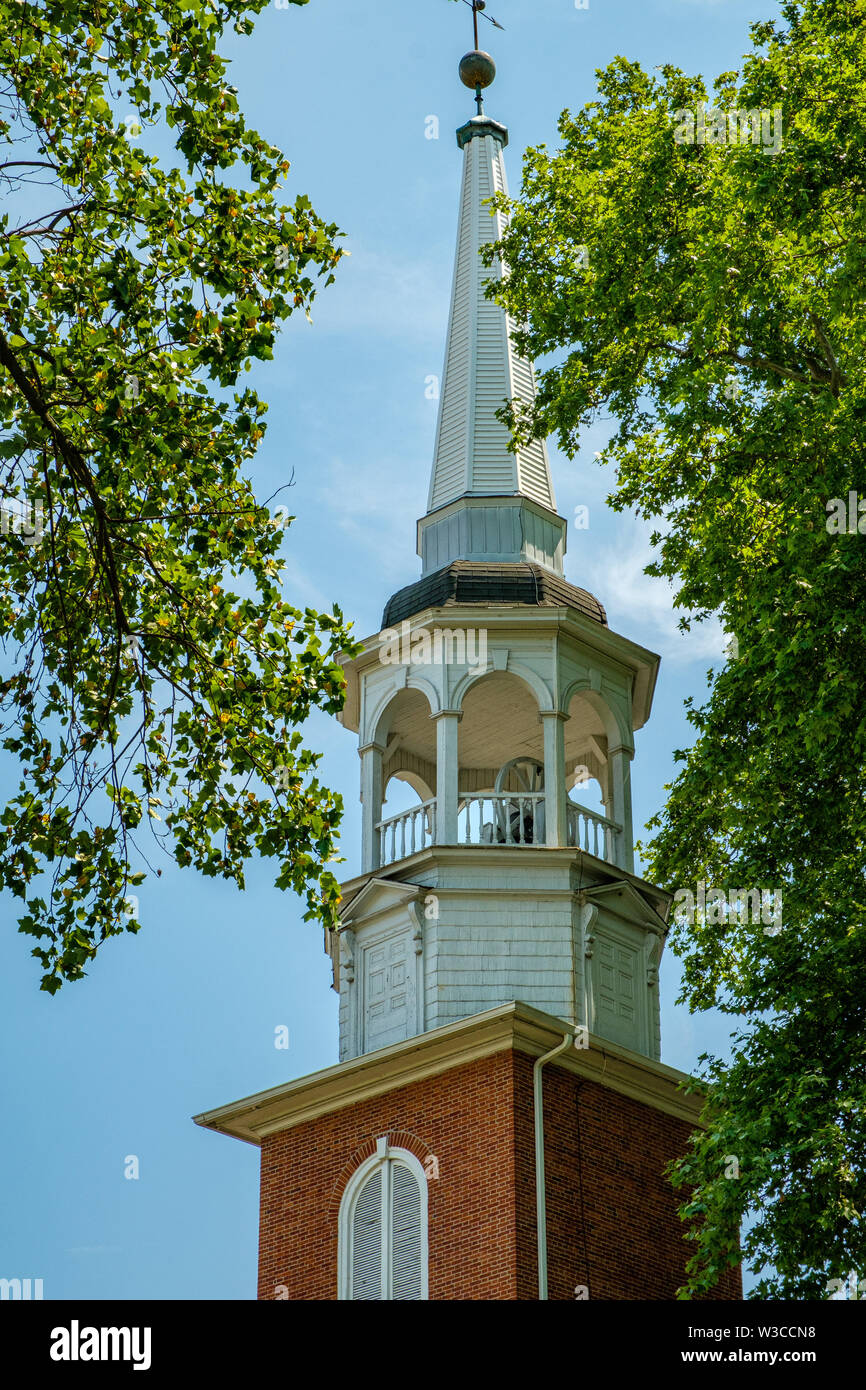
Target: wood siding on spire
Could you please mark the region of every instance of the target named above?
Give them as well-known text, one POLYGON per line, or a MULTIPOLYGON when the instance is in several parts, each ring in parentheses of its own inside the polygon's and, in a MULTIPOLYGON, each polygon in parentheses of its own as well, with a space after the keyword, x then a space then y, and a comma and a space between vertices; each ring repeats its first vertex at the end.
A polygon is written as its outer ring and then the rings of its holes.
POLYGON ((509 431, 495 416, 506 399, 535 400, 533 364, 517 355, 510 338, 513 325, 501 307, 485 297, 485 284, 502 276, 499 264, 487 269, 478 254, 481 246, 497 240, 504 230, 504 218, 498 211, 493 217, 486 201, 497 192, 507 192, 503 145, 493 134, 477 134, 465 145, 460 217, 444 373, 428 508, 431 512, 466 494, 501 496, 522 495, 554 511, 555 501, 545 443, 537 440, 516 455, 508 451, 509 431))

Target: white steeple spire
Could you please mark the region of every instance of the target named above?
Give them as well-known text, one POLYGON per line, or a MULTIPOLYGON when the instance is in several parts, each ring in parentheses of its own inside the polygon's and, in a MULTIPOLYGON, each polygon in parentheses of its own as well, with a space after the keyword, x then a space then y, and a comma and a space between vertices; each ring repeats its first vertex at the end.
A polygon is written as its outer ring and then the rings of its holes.
POLYGON ((476 117, 457 133, 464 152, 464 171, 445 369, 428 506, 432 511, 466 493, 496 495, 520 493, 546 507, 556 509, 547 454, 544 441, 536 441, 516 455, 508 451, 509 431, 494 414, 507 398, 535 399, 533 364, 518 355, 509 337, 513 326, 503 308, 485 297, 485 285, 502 274, 498 263, 488 269, 482 262, 479 248, 498 239, 505 230, 503 214, 484 204, 496 193, 507 191, 503 151, 508 138, 504 127, 484 117, 476 117))
MULTIPOLYGON (((465 155, 447 345, 427 514, 419 525, 419 548, 426 573, 455 559, 535 561, 561 574, 565 524, 557 515, 546 443, 536 440, 514 452, 509 451, 509 430, 495 416, 506 400, 534 401, 535 383, 532 363, 518 355, 511 340, 513 324, 503 308, 485 296, 486 284, 502 275, 500 262, 485 266, 479 253, 482 246, 498 240, 506 228, 504 216, 486 203, 495 193, 507 192, 504 151, 509 139, 506 128, 480 112, 457 131, 458 144, 465 155)), ((487 55, 471 54, 464 61, 460 73, 477 79, 487 55)))

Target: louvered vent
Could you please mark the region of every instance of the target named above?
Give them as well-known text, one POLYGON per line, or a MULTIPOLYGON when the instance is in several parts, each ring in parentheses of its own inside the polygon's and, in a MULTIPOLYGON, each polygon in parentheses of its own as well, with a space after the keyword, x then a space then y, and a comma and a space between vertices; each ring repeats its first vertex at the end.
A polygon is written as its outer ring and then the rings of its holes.
POLYGON ((382 1230, 381 1217, 383 1168, 378 1168, 367 1181, 359 1194, 354 1211, 352 1242, 352 1299, 364 1301, 381 1300, 382 1230))
POLYGON ((392 1299, 406 1301, 422 1299, 423 1291, 421 1227, 421 1194, 417 1178, 404 1164, 396 1162, 391 1165, 392 1179, 392 1299))

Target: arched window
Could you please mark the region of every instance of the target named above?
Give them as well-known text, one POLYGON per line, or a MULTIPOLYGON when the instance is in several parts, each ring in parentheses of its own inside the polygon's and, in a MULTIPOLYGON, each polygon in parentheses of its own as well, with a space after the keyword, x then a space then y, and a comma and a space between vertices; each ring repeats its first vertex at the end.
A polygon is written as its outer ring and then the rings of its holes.
POLYGON ((420 1161, 408 1149, 390 1148, 384 1136, 377 1141, 377 1152, 357 1169, 342 1196, 339 1213, 339 1299, 360 1301, 388 1300, 403 1301, 427 1299, 427 1179, 420 1161))

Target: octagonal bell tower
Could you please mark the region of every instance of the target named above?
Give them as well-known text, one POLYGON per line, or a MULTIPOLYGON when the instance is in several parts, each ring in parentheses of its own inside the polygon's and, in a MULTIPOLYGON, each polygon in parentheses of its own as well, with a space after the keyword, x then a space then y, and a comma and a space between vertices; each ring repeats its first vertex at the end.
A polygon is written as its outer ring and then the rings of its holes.
POLYGON ((532 364, 516 354, 509 317, 484 291, 502 266, 484 266, 479 252, 504 232, 503 215, 489 206, 492 195, 507 191, 504 157, 509 132, 483 111, 482 92, 496 73, 489 55, 474 52, 460 64, 463 81, 475 89, 478 112, 457 131, 463 175, 445 364, 427 509, 416 530, 422 577, 387 601, 381 631, 365 641, 362 653, 346 665, 348 696, 342 720, 359 738, 363 822, 362 875, 343 885, 341 927, 325 935, 341 1003, 340 1060, 355 1058, 497 1006, 520 1001, 654 1060, 660 1058, 658 972, 669 898, 634 874, 630 775, 635 733, 649 717, 659 658, 610 628, 601 602, 563 577, 567 522, 558 515, 546 446, 541 440, 513 451, 497 412, 506 400, 532 401, 536 390, 532 364), (417 801, 387 817, 382 806, 395 779, 409 785, 417 801), (580 799, 595 786, 598 805, 580 799))

